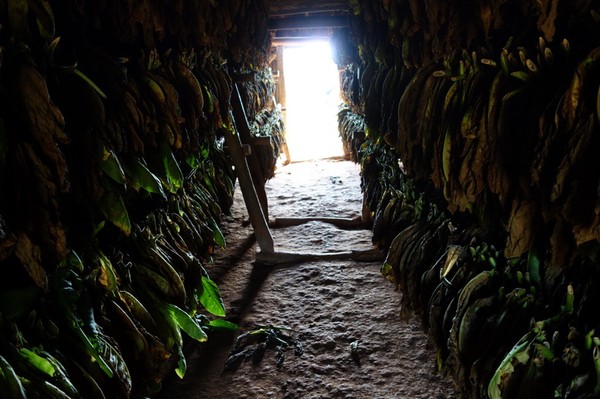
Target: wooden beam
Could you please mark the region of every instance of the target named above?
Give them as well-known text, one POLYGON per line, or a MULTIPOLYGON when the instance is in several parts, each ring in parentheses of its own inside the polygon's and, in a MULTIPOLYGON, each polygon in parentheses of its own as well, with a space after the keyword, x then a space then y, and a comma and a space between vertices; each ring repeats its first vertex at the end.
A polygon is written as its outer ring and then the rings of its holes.
POLYGON ((272 222, 270 223, 270 227, 274 228, 278 228, 295 226, 311 222, 313 221, 331 224, 341 229, 353 230, 354 229, 368 229, 363 222, 361 216, 353 218, 331 217, 293 217, 277 218, 272 222))
POLYGON ((239 134, 235 132, 228 132, 225 136, 227 150, 234 164, 244 201, 253 227, 254 233, 260 249, 264 253, 274 253, 274 242, 266 219, 262 211, 261 205, 253 182, 243 150, 239 134))
POLYGON ((379 262, 385 260, 386 252, 376 249, 369 249, 365 250, 356 250, 339 252, 325 253, 302 253, 276 252, 263 252, 257 253, 256 259, 254 265, 265 266, 291 265, 305 262, 318 261, 333 261, 338 260, 345 261, 368 262, 379 262))
MULTIPOLYGON (((247 144, 251 146, 253 139, 248 122, 246 113, 243 104, 238 84, 237 83, 233 85, 232 99, 232 108, 237 130, 242 144, 247 144)), ((268 199, 265 190, 265 181, 266 181, 257 157, 254 151, 251 151, 247 161, 257 195, 261 205, 264 217, 268 220, 268 199)))
POLYGON ((319 28, 340 28, 349 26, 349 22, 347 16, 293 16, 295 17, 277 18, 270 18, 268 26, 270 30, 280 31, 281 30, 310 29, 319 28))
POLYGON ((349 0, 341 0, 321 1, 317 2, 313 0, 280 0, 274 1, 272 0, 268 2, 268 9, 269 15, 275 16, 294 15, 298 15, 312 13, 333 13, 348 12, 349 8, 349 0))
POLYGON ((319 40, 329 40, 330 36, 321 35, 323 36, 313 36, 291 37, 273 37, 271 40, 271 46, 281 47, 298 46, 305 45, 307 42, 319 40))
POLYGON ((250 154, 247 161, 242 144, 250 144, 252 139, 245 111, 237 82, 233 85, 232 100, 232 114, 236 132, 225 135, 227 147, 234 165, 239 180, 240 186, 253 228, 261 251, 269 253, 274 252, 274 243, 268 225, 268 201, 265 190, 265 181, 254 153, 250 154))

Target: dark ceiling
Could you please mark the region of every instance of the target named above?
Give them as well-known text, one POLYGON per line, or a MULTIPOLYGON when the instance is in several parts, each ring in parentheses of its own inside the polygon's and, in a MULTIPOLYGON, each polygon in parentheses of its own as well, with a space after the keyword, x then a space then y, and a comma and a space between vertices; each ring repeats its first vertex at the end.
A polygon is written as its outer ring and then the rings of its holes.
POLYGON ((328 37, 336 30, 342 29, 348 26, 349 5, 347 0, 322 1, 308 0, 267 0, 269 15, 269 27, 274 41, 283 43, 307 39, 321 38, 328 37))
POLYGON ((323 1, 307 0, 267 0, 268 8, 269 12, 272 17, 282 17, 304 15, 332 14, 342 14, 348 12, 348 1, 346 0, 323 1))

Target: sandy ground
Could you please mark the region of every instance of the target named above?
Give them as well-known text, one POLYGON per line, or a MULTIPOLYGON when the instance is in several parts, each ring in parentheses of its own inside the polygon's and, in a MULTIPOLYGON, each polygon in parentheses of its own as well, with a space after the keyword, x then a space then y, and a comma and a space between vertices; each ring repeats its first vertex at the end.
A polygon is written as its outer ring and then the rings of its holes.
MULTIPOLYGON (((406 321, 399 319, 401 294, 379 273, 380 262, 322 261, 272 267, 253 264, 258 250, 240 192, 230 215, 225 219, 224 229, 228 242, 227 249, 215 254, 215 264, 209 267, 210 276, 219 283, 228 311, 228 319, 237 323, 241 329, 235 333, 213 334, 205 345, 188 344, 188 371, 183 381, 171 375, 165 382, 159 398, 201 399, 254 398, 345 398, 456 398, 452 383, 435 372, 434 351, 427 346, 426 338, 417 320, 406 321), (275 349, 267 349, 262 358, 255 362, 247 360, 234 370, 224 372, 224 366, 236 337, 259 325, 271 325, 290 328, 284 331, 302 346, 303 353, 297 356, 292 347, 286 350, 282 365, 278 368, 275 349)), ((349 161, 322 160, 296 163, 279 168, 275 177, 267 183, 270 218, 317 216, 358 217, 361 213, 360 167, 349 161)), ((326 223, 310 222, 303 225, 272 230, 276 251, 311 252, 333 252, 372 248, 369 230, 343 230, 326 223)))

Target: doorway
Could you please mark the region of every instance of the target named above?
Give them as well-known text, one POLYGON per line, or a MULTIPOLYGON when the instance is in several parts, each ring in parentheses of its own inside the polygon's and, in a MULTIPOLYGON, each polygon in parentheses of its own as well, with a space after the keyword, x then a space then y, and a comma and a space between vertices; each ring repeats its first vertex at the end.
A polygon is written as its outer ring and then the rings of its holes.
POLYGON ((341 139, 339 135, 337 124, 337 114, 340 102, 340 83, 338 67, 333 61, 330 43, 326 41, 315 41, 284 47, 283 56, 283 66, 285 78, 286 108, 286 139, 292 162, 337 157, 342 157, 344 153, 341 139))

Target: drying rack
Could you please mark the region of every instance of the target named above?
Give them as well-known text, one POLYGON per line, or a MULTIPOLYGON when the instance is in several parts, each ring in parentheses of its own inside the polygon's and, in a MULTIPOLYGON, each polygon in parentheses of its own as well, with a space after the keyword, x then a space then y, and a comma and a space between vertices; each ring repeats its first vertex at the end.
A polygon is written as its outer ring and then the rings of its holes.
MULTIPOLYGON (((254 265, 264 265, 271 266, 320 260, 349 260, 369 262, 383 260, 384 254, 377 249, 345 251, 328 253, 276 252, 268 221, 268 206, 264 183, 257 160, 251 152, 250 144, 252 139, 245 111, 237 83, 234 83, 232 94, 232 119, 235 129, 225 137, 228 152, 235 168, 243 197, 260 251, 257 253, 254 265), (242 144, 242 137, 247 144, 242 144)), ((328 222, 338 226, 349 226, 363 223, 360 219, 324 217, 317 217, 313 218, 283 218, 274 220, 274 226, 289 226, 314 221, 328 222)))

